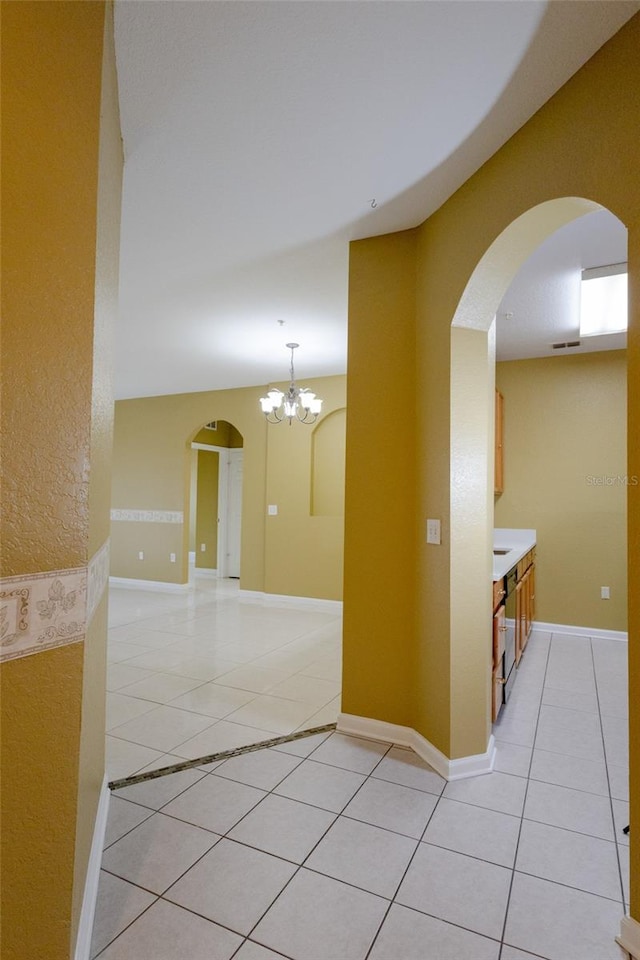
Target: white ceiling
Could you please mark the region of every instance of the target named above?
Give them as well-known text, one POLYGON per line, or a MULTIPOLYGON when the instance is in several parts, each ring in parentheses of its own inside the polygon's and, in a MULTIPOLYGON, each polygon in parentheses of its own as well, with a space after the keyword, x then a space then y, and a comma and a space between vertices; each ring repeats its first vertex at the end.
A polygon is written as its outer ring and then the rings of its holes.
MULTIPOLYGON (((300 342, 295 368, 300 379, 346 371, 348 240, 413 227, 430 215, 639 8, 639 0, 479 0, 336 0, 199 0, 116 0, 116 46, 125 165, 122 219, 120 312, 116 345, 116 396, 120 398, 258 385, 286 378, 289 357, 285 342, 300 342)), ((507 308, 521 319, 521 305, 507 308)))
POLYGON ((626 347, 626 334, 613 334, 580 339, 579 334, 581 273, 583 269, 627 261, 627 230, 623 223, 607 210, 601 209, 576 219, 549 236, 526 261, 511 283, 496 313, 496 355, 498 360, 509 360, 530 357, 558 356, 569 353, 579 353, 626 347), (580 346, 559 350, 554 350, 551 343, 580 341, 580 346))

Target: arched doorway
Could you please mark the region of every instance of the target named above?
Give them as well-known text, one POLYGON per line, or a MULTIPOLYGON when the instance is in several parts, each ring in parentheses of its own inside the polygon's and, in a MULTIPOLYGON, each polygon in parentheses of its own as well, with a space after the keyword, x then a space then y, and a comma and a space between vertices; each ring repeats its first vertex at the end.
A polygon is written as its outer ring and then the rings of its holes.
POLYGON ((450 472, 451 574, 450 619, 452 660, 465 658, 465 673, 452 671, 453 696, 458 696, 473 704, 472 711, 491 753, 493 749, 491 730, 490 650, 486 642, 478 643, 478 624, 490 623, 492 610, 490 590, 493 535, 493 456, 495 349, 495 315, 501 300, 520 266, 541 242, 563 225, 585 214, 602 208, 593 201, 570 197, 546 202, 526 212, 507 227, 486 252, 474 270, 456 310, 451 329, 451 421, 450 472), (460 583, 465 583, 464 603, 460 602, 460 583))
POLYGON ((241 562, 242 490, 244 440, 242 435, 233 424, 223 420, 214 420, 205 424, 192 436, 190 461, 189 564, 190 572, 197 576, 211 576, 239 579, 241 562))

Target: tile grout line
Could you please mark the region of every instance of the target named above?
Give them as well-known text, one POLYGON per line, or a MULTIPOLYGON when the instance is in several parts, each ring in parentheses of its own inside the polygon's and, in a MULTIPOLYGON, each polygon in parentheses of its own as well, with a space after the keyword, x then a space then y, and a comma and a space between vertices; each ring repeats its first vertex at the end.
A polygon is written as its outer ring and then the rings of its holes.
POLYGON ((612 829, 613 833, 620 886, 623 915, 626 914, 625 893, 619 847, 616 830, 616 821, 611 792, 611 784, 609 774, 609 768, 604 730, 600 708, 600 701, 598 687, 598 677, 595 658, 593 648, 593 639, 590 637, 589 642, 591 654, 596 694, 596 699, 598 703, 598 711, 601 739, 602 737, 605 770, 609 794, 609 802, 611 817, 612 829))
POLYGON ((551 633, 545 661, 545 667, 541 687, 532 746, 520 819, 520 824, 514 854, 513 865, 511 869, 511 875, 502 929, 500 937, 500 943, 499 958, 501 958, 505 946, 511 946, 505 943, 505 937, 512 894, 516 871, 516 866, 524 819, 526 803, 529 787, 537 734, 540 718, 545 681, 547 675, 553 640, 553 635, 551 633))

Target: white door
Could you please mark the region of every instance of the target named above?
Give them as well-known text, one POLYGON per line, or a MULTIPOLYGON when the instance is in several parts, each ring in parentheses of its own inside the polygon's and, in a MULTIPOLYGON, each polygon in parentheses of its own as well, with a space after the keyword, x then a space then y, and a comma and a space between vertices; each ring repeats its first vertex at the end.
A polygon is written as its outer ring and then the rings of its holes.
POLYGON ((226 555, 225 559, 226 577, 239 578, 240 574, 241 544, 242 490, 243 466, 243 449, 230 449, 227 467, 227 498, 226 521, 226 555))

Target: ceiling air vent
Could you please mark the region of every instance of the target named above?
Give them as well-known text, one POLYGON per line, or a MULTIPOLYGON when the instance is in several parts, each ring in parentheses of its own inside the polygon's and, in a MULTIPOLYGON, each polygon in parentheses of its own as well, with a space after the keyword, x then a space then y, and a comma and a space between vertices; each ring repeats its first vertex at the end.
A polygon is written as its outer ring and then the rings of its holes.
POLYGON ((550 346, 555 350, 559 350, 562 349, 579 347, 581 344, 581 340, 575 340, 573 341, 552 343, 550 346))

